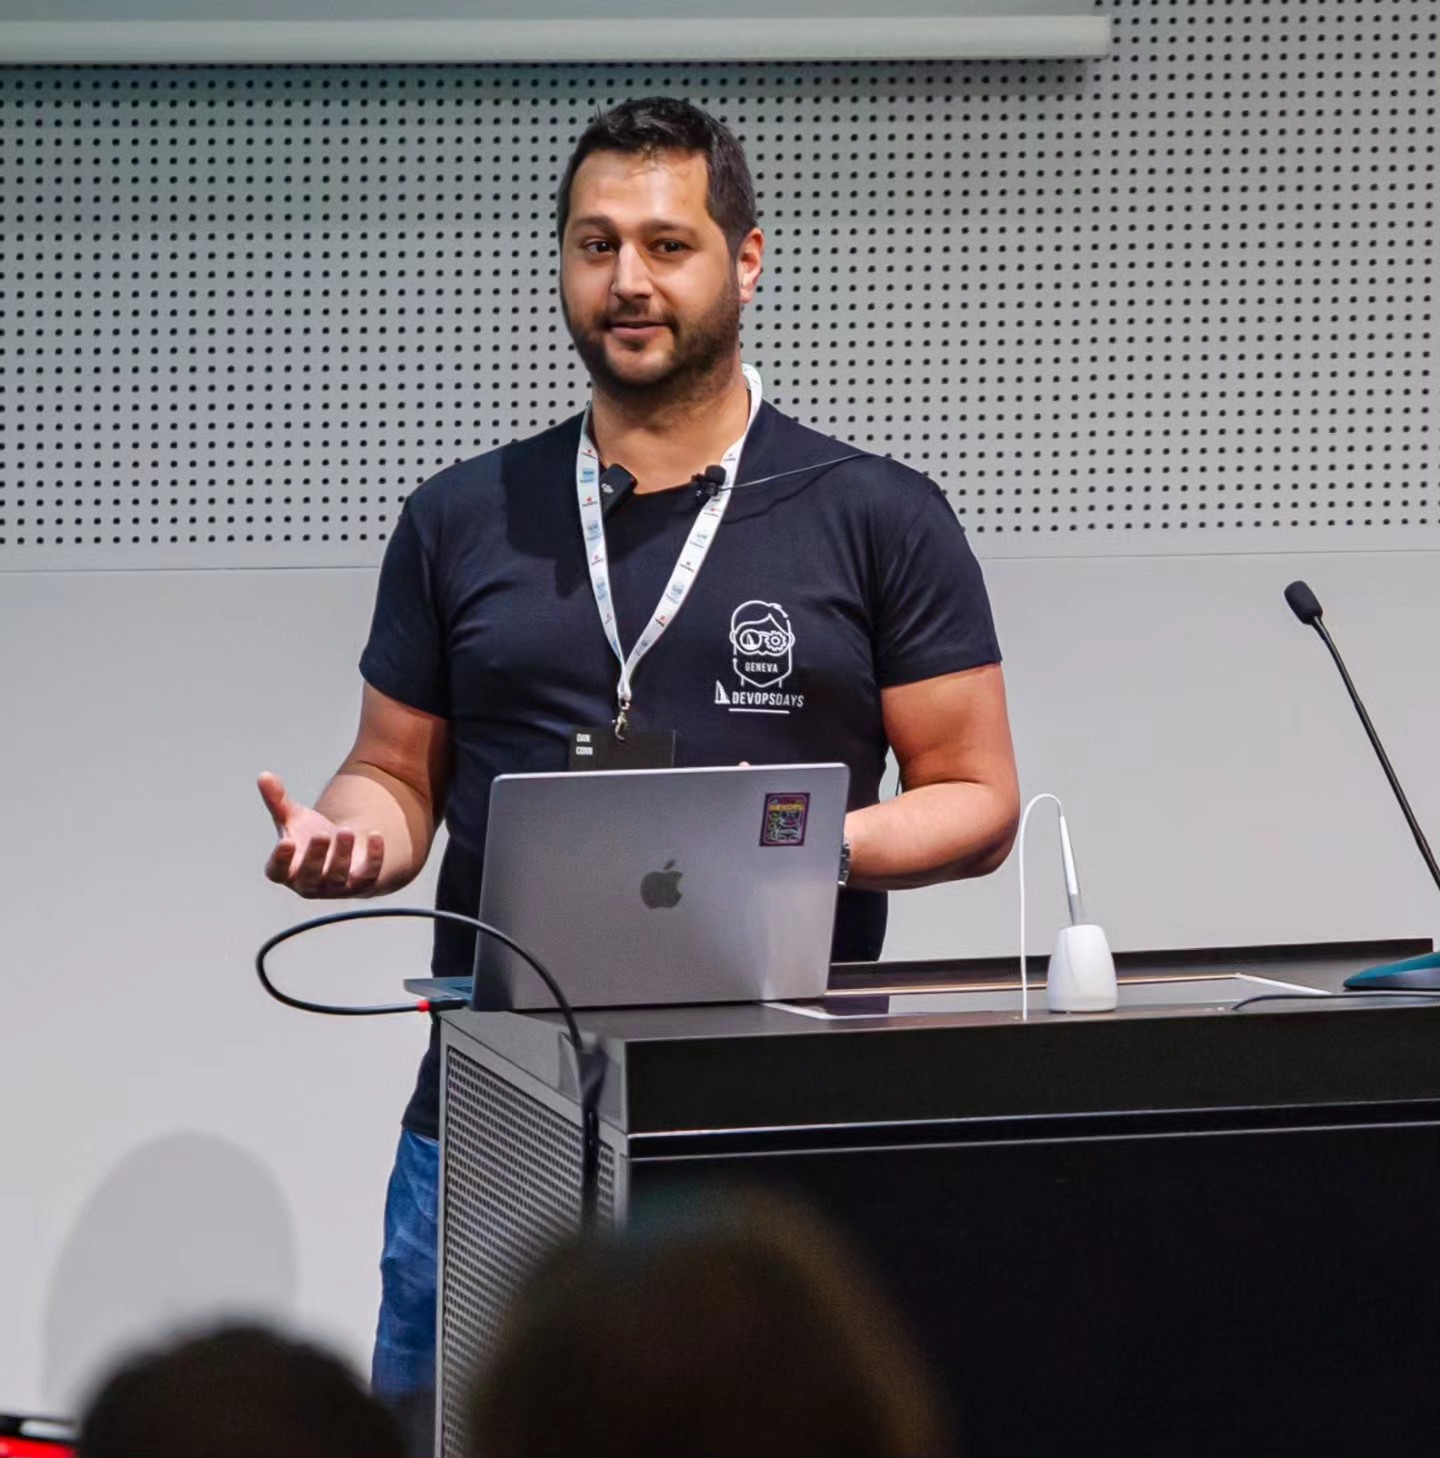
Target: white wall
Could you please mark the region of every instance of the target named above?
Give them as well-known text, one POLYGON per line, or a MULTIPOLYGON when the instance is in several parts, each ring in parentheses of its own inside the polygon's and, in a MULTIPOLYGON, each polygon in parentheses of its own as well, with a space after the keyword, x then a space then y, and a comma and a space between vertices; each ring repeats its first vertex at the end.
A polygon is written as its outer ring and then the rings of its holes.
MULTIPOLYGON (((252 776, 270 766, 313 793, 347 747, 359 690, 354 661, 368 621, 372 573, 342 571, 0 574, 0 760, 4 765, 4 976, 0 998, 0 1264, 7 1304, 0 1330, 0 1409, 67 1409, 97 1355, 167 1319, 241 1302, 332 1337, 363 1362, 377 1295, 375 1267, 385 1172, 424 1029, 419 1019, 324 1021, 267 1002, 250 971, 255 945, 307 909, 259 876, 271 833, 252 776)), ((1318 641, 1291 618, 1279 593, 1301 574, 1315 586, 1419 812, 1440 835, 1440 553, 997 561, 986 566, 1004 642, 1025 789, 1059 790, 1073 822, 1092 908, 1120 947, 1209 945, 1440 932, 1440 907, 1318 641)), ((989 881, 896 898, 890 955, 993 953, 1014 949, 1014 862, 989 881)), ((425 963, 425 928, 420 923, 327 942, 284 965, 308 986, 378 997, 425 963)), ((1031 934, 1046 940, 1059 908, 1052 839, 1039 834, 1032 850, 1038 896, 1031 934)))
MULTIPOLYGON (((250 966, 258 941, 308 909, 259 875, 272 833, 252 780, 261 767, 286 771, 297 792, 314 793, 348 747, 359 694, 354 662, 368 622, 372 572, 0 574, 0 681, 6 686, 0 752, 7 769, 4 803, 4 990, 0 1013, 0 1168, 0 1263, 10 1316, 0 1337, 0 1408, 67 1408, 93 1356, 171 1316, 244 1300, 340 1339, 358 1358, 373 1324, 377 1239, 385 1173, 423 1031, 420 1020, 321 1020, 290 1013, 263 997, 250 966)), ((378 965, 393 946, 397 971, 424 969, 424 927, 384 938, 353 978, 360 997, 395 986, 378 965)), ((321 960, 360 945, 349 941, 314 951, 321 960)))
MULTIPOLYGON (((1281 593, 1298 576, 1311 582, 1418 813, 1440 838, 1440 583, 1435 552, 1267 556, 1004 560, 985 566, 1004 647, 1023 793, 1052 790, 1063 797, 1081 861, 1088 910, 1124 949, 1250 944, 1440 933, 1440 902, 1322 645, 1292 617, 1281 593)), ((1016 858, 989 880, 914 893, 895 902, 888 956, 1011 949, 1018 934, 1016 858)), ((1029 920, 1031 936, 1048 943, 1063 903, 1050 812, 1041 809, 1032 822, 1028 869, 1042 895, 1029 920)))

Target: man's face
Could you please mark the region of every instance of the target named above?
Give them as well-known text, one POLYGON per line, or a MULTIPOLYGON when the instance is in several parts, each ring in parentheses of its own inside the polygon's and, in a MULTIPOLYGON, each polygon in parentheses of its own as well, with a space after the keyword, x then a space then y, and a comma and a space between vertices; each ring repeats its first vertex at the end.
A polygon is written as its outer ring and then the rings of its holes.
POLYGON ((588 155, 573 177, 569 217, 561 247, 561 295, 565 321, 596 386, 614 395, 681 398, 728 363, 737 348, 741 307, 753 297, 763 257, 763 236, 753 229, 734 256, 723 232, 707 210, 708 166, 702 154, 667 152, 647 157, 603 151, 588 155))

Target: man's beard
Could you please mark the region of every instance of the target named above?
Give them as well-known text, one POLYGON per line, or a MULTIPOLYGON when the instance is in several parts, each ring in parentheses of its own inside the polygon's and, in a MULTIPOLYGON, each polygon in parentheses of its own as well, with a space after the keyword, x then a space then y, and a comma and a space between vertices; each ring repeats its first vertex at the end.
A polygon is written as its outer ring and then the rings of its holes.
MULTIPOLYGON (((606 321, 584 331, 576 328, 561 293, 561 310, 573 342, 596 388, 613 399, 648 403, 653 406, 678 404, 708 395, 710 381, 726 373, 738 347, 741 310, 738 286, 732 277, 730 285, 703 317, 682 325, 669 316, 659 320, 669 328, 674 345, 666 366, 660 373, 633 380, 615 372, 606 350, 606 321)), ((615 316, 616 321, 624 322, 625 315, 615 316)))

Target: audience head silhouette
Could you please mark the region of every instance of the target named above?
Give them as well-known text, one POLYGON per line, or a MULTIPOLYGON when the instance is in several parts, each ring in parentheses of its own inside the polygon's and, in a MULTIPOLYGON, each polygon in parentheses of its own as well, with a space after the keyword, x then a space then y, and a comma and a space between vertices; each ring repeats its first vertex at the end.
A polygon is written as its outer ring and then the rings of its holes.
POLYGON ((585 1453, 586 1458, 779 1458, 926 1458, 949 1450, 937 1400, 925 1367, 890 1303, 833 1233, 812 1214, 768 1196, 738 1195, 718 1203, 711 1194, 703 1210, 674 1212, 664 1221, 578 1238, 553 1251, 532 1273, 501 1329, 495 1354, 477 1379, 467 1419, 471 1458, 548 1458, 585 1453))
POLYGON ((131 1357, 100 1386, 82 1419, 76 1445, 77 1458, 397 1458, 404 1446, 393 1419, 338 1360, 315 1347, 250 1326, 229 1326, 131 1357))

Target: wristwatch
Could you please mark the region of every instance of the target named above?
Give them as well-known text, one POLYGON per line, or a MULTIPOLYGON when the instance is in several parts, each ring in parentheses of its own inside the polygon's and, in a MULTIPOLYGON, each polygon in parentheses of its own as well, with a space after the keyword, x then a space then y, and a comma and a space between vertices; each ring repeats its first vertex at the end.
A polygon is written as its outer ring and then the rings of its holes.
POLYGON ((842 839, 838 878, 838 883, 842 888, 846 886, 850 878, 852 858, 852 847, 848 837, 842 839))

